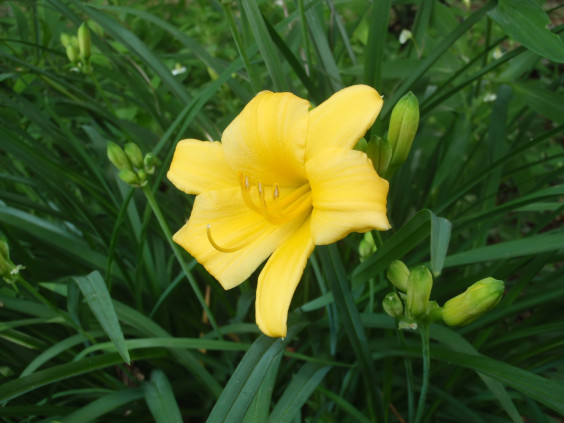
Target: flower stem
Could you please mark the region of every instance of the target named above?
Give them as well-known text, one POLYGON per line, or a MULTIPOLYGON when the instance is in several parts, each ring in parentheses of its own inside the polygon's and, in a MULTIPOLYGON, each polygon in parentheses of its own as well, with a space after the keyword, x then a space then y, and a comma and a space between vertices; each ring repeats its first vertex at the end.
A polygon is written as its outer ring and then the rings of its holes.
POLYGON ((426 398, 429 384, 430 374, 430 355, 429 332, 429 323, 425 322, 419 324, 419 326, 422 345, 423 373, 423 379, 419 398, 415 420, 415 423, 419 423, 422 419, 426 403, 426 398))
POLYGON ((153 211, 169 244, 183 271, 187 278, 189 283, 208 318, 211 325, 220 340, 221 338, 221 334, 214 317, 206 302, 202 293, 199 288, 195 279, 187 265, 178 247, 172 240, 172 234, 150 187, 147 184, 143 189, 149 204, 153 211))

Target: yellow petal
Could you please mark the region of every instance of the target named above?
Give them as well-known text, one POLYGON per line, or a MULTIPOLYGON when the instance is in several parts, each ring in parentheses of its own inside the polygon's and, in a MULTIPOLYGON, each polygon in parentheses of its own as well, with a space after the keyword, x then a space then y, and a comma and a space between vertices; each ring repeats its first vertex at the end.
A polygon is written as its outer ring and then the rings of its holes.
POLYGON ((191 216, 186 225, 173 236, 173 240, 184 248, 216 278, 225 289, 229 289, 246 280, 259 265, 269 257, 271 253, 291 236, 303 221, 292 222, 282 225, 272 225, 261 216, 248 208, 241 197, 240 188, 206 192, 197 196, 195 200, 191 216), (237 251, 231 252, 221 252, 212 245, 208 231, 208 224, 212 240, 223 249, 237 251))
POLYGON ((229 187, 238 186, 238 181, 237 176, 232 170, 226 161, 222 145, 218 142, 208 142, 190 139, 179 141, 177 145, 167 177, 177 188, 189 194, 199 194, 206 191, 215 190, 229 187))
POLYGON ((381 109, 383 101, 379 93, 371 87, 364 85, 357 85, 340 90, 319 106, 310 111, 306 149, 306 161, 328 148, 339 148, 352 149, 359 140, 373 124, 381 109))
POLYGON ((241 172, 246 175, 254 182, 260 181, 264 184, 269 185, 276 183, 280 185, 299 186, 304 182, 304 158, 309 102, 289 93, 274 93, 265 91, 258 94, 231 123, 223 133, 222 140, 227 160, 235 172, 241 172))
POLYGON ((334 149, 327 150, 306 163, 306 169, 311 186, 313 210, 311 221, 311 235, 317 245, 329 244, 341 239, 351 232, 366 232, 373 229, 386 230, 390 228, 386 213, 386 199, 388 191, 388 182, 378 176, 366 154, 355 150, 334 149))
POLYGON ((302 275, 308 259, 314 248, 313 240, 311 239, 308 220, 300 227, 298 231, 273 253, 259 276, 256 298, 256 321, 261 331, 265 334, 272 337, 286 337, 287 328, 286 321, 291 300, 302 275))

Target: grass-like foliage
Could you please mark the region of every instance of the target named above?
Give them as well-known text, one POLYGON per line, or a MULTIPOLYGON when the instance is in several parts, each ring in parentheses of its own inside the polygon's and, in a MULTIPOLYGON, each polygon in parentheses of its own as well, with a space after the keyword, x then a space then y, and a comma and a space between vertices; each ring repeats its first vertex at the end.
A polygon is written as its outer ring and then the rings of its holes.
POLYGON ((480 1, 189 0, 183 2, 40 0, 0 3, 0 236, 3 240, 0 291, 0 419, 7 422, 189 422, 524 422, 558 422, 564 414, 564 59, 564 8, 555 1, 516 0, 480 1), (170 238, 189 216, 193 198, 175 189, 165 177, 178 139, 219 140, 224 129, 259 90, 289 91, 318 105, 336 91, 353 84, 369 84, 385 97, 382 112, 366 137, 370 144, 386 138, 393 105, 411 90, 420 102, 420 125, 406 162, 389 177, 388 216, 393 228, 368 239, 356 233, 331 246, 315 248, 290 307, 287 336, 282 340, 261 335, 255 323, 254 304, 257 274, 228 292, 170 238), (425 264, 435 276, 431 299, 441 305, 486 276, 506 282, 503 298, 494 309, 460 329, 437 323, 399 330, 396 321, 384 312, 381 301, 393 288, 385 274, 392 260, 403 260, 411 270, 425 264), (145 172, 135 188, 122 180, 106 155, 108 141, 123 147, 130 142, 154 156, 155 173, 145 172), (84 52, 84 36, 74 39, 81 24, 90 33, 90 54, 84 52))

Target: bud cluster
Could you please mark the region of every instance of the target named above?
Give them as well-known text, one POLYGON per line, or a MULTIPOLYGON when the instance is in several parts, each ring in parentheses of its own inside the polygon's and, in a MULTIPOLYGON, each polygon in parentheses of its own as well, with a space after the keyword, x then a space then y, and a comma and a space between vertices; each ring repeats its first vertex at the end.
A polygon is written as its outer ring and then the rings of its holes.
POLYGON ((76 36, 63 33, 60 36, 60 40, 66 51, 67 57, 72 65, 84 73, 91 73, 92 69, 90 61, 91 53, 91 39, 90 32, 86 24, 87 23, 82 23, 79 28, 76 36))
POLYGON ((400 328, 416 328, 418 323, 428 323, 440 320, 450 326, 465 325, 472 322, 499 303, 504 290, 504 282, 490 277, 479 281, 470 286, 465 292, 449 300, 441 307, 434 301, 429 300, 433 283, 433 276, 426 266, 422 266, 409 270, 402 261, 394 260, 390 264, 386 275, 388 279, 399 292, 391 292, 386 295, 383 301, 383 308, 386 313, 398 320, 400 328))
POLYGON ((158 161, 152 153, 148 153, 144 156, 139 148, 136 144, 131 142, 126 144, 123 149, 118 145, 112 142, 108 142, 107 147, 107 154, 109 159, 112 163, 119 171, 119 177, 128 184, 135 187, 140 187, 145 186, 148 180, 148 176, 153 174, 158 161))

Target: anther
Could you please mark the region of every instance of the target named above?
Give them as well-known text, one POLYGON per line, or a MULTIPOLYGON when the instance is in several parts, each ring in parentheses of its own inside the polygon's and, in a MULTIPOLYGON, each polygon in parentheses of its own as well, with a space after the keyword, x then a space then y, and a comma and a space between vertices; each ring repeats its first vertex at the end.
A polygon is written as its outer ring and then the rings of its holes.
POLYGON ((206 227, 206 231, 208 239, 210 243, 216 250, 221 252, 228 253, 235 252, 240 250, 244 247, 229 248, 225 248, 218 245, 214 240, 211 233, 211 225, 207 223, 206 227))
POLYGON ((244 177, 244 185, 246 190, 249 191, 250 189, 250 185, 249 178, 246 174, 244 177))
POLYGON ((278 197, 279 199, 279 187, 277 183, 274 184, 273 193, 273 198, 275 201, 278 197))

